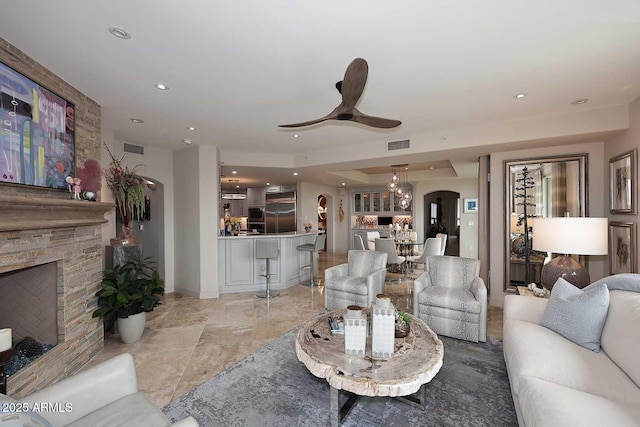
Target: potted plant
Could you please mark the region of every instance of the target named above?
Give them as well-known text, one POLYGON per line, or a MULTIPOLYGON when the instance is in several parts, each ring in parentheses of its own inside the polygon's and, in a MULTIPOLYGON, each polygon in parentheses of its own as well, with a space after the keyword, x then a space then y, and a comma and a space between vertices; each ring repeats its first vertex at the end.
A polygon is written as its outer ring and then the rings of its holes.
POLYGON ((120 243, 112 239, 112 246, 119 244, 135 244, 136 240, 131 228, 133 219, 142 219, 145 209, 144 179, 138 175, 135 170, 139 164, 130 170, 127 166, 122 165, 124 154, 119 160, 114 156, 105 142, 104 144, 111 159, 108 167, 105 172, 105 177, 107 185, 113 197, 119 215, 122 223, 122 229, 119 237, 120 243))
POLYGON ((103 318, 105 329, 112 330, 114 322, 121 338, 124 343, 132 343, 138 341, 142 335, 146 320, 146 312, 150 312, 161 303, 159 296, 164 293, 164 281, 160 278, 158 270, 153 267, 155 263, 150 257, 142 259, 132 259, 109 270, 104 271, 100 290, 95 294, 98 298, 98 308, 94 311, 93 316, 103 318))

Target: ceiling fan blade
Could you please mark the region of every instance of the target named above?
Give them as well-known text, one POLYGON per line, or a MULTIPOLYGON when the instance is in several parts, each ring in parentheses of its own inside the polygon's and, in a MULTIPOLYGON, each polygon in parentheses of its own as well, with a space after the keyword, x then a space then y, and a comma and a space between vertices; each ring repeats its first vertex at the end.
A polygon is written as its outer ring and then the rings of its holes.
POLYGON ((339 106, 326 116, 316 119, 304 122, 290 124, 278 125, 280 127, 287 128, 291 128, 302 127, 311 125, 319 123, 327 120, 336 119, 338 114, 337 113, 339 106))
POLYGON ((354 108, 353 111, 353 118, 350 120, 369 126, 379 128, 393 128, 399 126, 402 122, 398 120, 384 118, 367 115, 362 113, 358 110, 354 108))
POLYGON ((343 105, 348 109, 355 106, 362 94, 367 80, 368 72, 368 64, 363 58, 355 58, 349 65, 346 70, 341 90, 342 95, 343 105))

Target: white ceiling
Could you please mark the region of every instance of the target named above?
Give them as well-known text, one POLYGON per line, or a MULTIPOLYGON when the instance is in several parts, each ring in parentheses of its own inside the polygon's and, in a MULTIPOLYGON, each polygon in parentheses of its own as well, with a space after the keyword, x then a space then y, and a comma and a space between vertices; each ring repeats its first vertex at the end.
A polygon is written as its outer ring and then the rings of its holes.
POLYGON ((640 95, 640 0, 529 0, 441 1, 411 0, 399 2, 360 0, 182 1, 135 0, 88 1, 84 0, 20 0, 4 5, 0 14, 0 35, 101 105, 104 128, 113 130, 116 139, 140 145, 182 149, 186 138, 199 145, 218 145, 225 167, 246 168, 257 181, 270 179, 267 170, 282 180, 296 170, 299 180, 332 184, 365 185, 385 179, 354 169, 449 160, 453 167, 445 171, 435 168, 431 176, 474 174, 476 155, 526 144, 527 135, 517 138, 504 130, 514 123, 549 123, 529 138, 539 144, 579 142, 620 130, 592 119, 607 116, 613 106, 626 106, 640 95), (369 78, 358 107, 363 113, 401 120, 402 126, 385 131, 350 122, 331 121, 301 129, 280 129, 276 125, 314 119, 330 112, 341 100, 334 83, 342 79, 347 66, 356 56, 368 60, 369 78), (399 156, 385 152, 385 142, 410 139, 413 149, 399 156), (115 25, 130 31, 131 40, 114 38, 106 29, 115 25), (557 126, 565 116, 574 124, 569 135, 557 126), (161 81, 171 89, 161 92, 153 86, 161 81), (571 105, 571 101, 588 97, 586 105, 571 105), (520 101, 513 96, 522 91, 528 95, 520 101), (131 117, 143 119, 142 125, 130 122, 131 117), (482 129, 483 135, 474 140, 475 129, 482 129))

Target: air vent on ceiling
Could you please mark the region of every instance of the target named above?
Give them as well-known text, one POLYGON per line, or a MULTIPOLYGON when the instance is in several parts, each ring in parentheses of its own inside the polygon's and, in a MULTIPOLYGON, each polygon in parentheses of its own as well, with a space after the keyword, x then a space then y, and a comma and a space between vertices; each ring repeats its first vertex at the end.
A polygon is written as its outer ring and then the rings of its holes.
POLYGON ((397 141, 387 142, 387 151, 399 150, 406 149, 410 148, 410 140, 406 139, 408 140, 403 140, 397 141))
POLYGON ((144 147, 136 145, 125 143, 124 144, 124 150, 125 152, 137 154, 144 155, 144 147))

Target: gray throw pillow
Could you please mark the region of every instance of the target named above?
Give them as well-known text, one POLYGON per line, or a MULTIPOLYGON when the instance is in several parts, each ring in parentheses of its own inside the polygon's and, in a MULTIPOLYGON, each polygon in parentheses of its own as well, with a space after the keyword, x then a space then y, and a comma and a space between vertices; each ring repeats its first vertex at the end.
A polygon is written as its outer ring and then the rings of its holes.
POLYGON ((599 352, 602 331, 607 315, 610 298, 606 283, 601 283, 585 291, 580 289, 560 277, 552 288, 551 295, 541 319, 541 324, 577 344, 595 352, 599 352))

